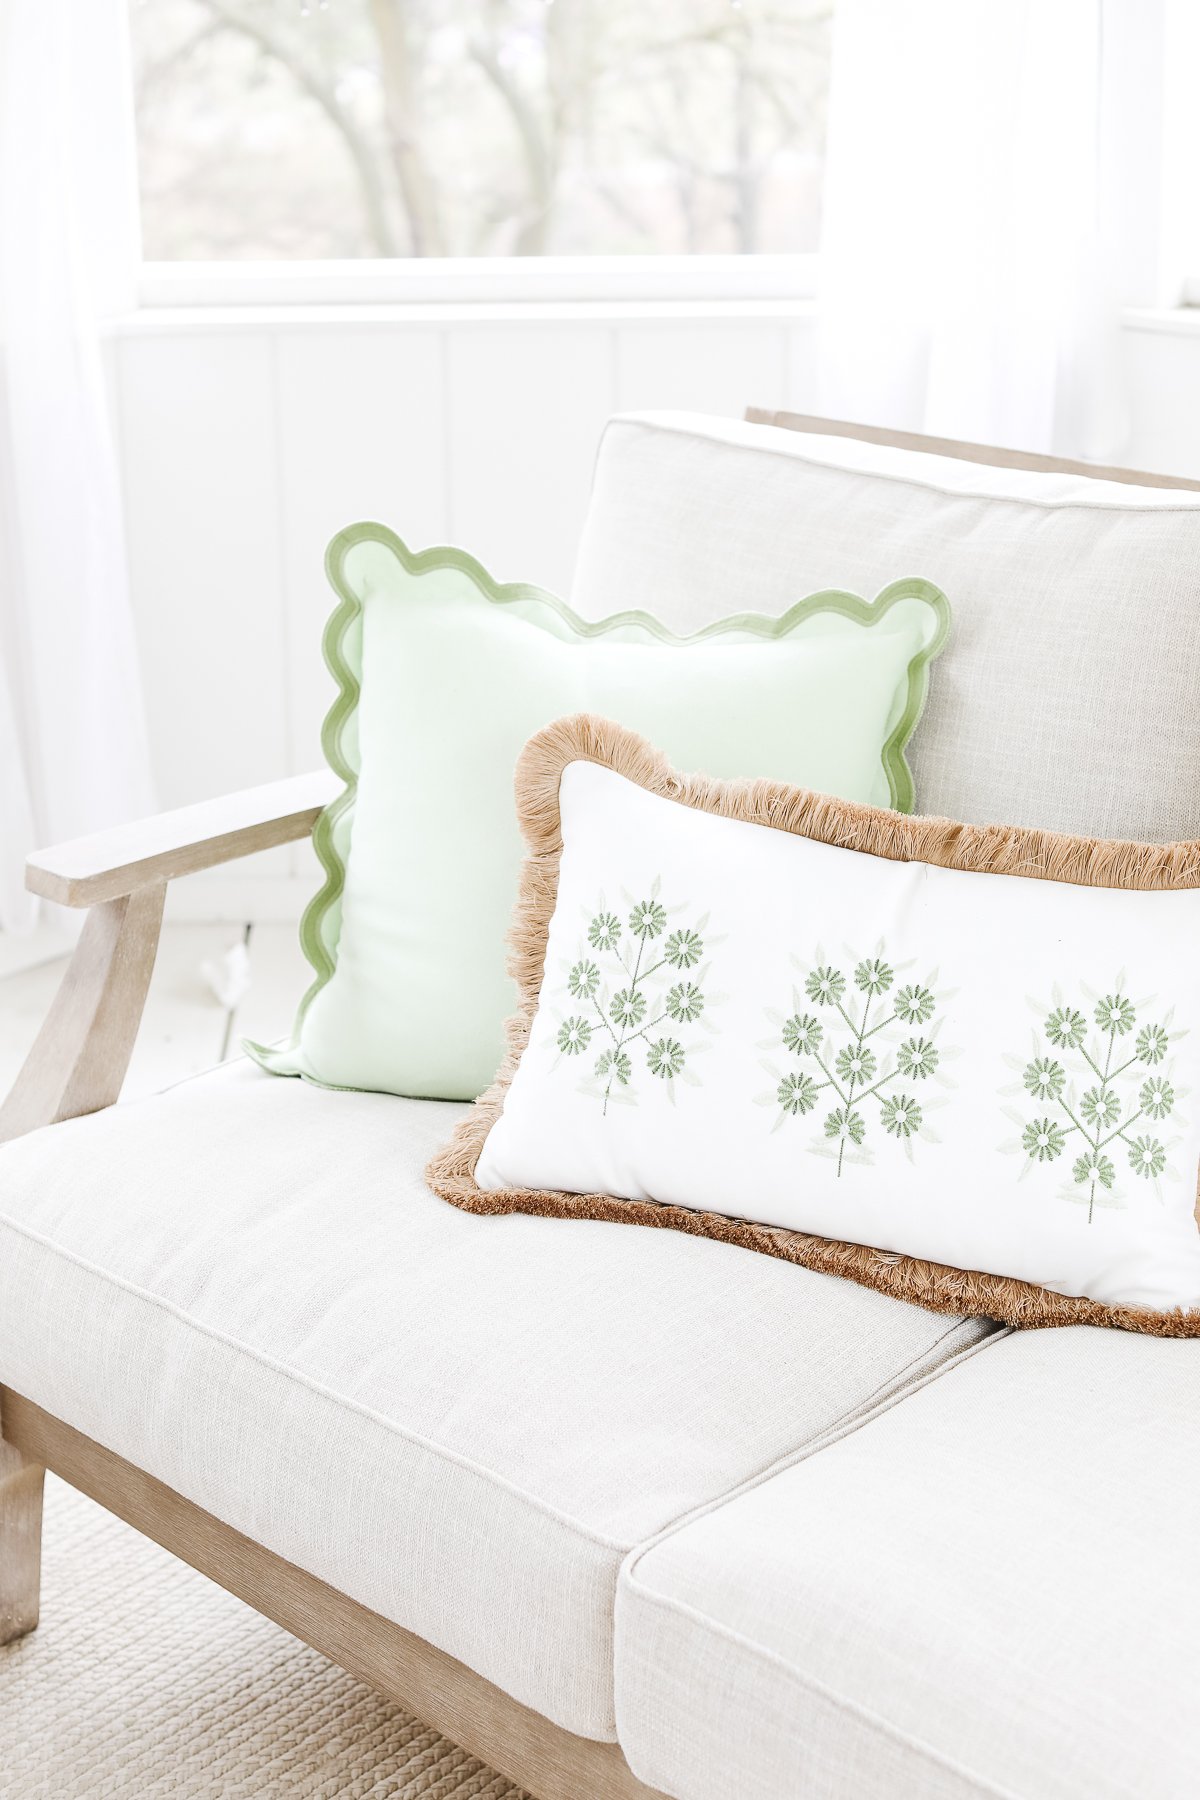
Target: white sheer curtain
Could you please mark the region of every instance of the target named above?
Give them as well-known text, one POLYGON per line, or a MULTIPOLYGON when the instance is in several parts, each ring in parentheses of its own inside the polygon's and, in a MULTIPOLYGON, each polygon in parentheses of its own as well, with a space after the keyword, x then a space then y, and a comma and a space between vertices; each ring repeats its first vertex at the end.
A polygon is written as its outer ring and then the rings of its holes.
POLYGON ((1101 98, 1104 45, 1104 0, 837 0, 823 232, 819 386, 821 411, 836 416, 1023 448, 1101 459, 1119 454, 1125 427, 1102 180, 1101 98))
POLYGON ((136 241, 131 134, 122 0, 0 0, 0 759, 0 929, 21 930, 35 917, 21 884, 22 861, 31 846, 84 833, 153 809, 146 734, 127 579, 118 473, 96 321, 130 304, 136 241))

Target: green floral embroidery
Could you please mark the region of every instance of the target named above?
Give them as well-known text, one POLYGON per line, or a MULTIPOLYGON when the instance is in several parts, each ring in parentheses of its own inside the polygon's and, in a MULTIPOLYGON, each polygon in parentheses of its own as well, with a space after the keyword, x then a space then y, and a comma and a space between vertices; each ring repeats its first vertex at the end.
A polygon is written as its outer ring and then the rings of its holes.
POLYGON ((565 1020, 558 1033, 557 1041, 559 1049, 568 1055, 578 1055, 588 1048, 592 1034, 592 1028, 588 1021, 581 1017, 573 1017, 565 1020))
POLYGON ((646 897, 633 900, 624 919, 601 903, 586 923, 586 939, 594 956, 582 952, 566 973, 567 992, 584 1010, 564 1019, 557 1033, 557 1047, 565 1056, 577 1057, 590 1047, 596 1057, 584 1089, 598 1093, 606 1113, 613 1094, 626 1091, 629 1099, 637 1098, 639 1068, 669 1085, 689 1068, 690 1051, 686 1034, 663 1035, 661 1026, 707 1028, 702 1018, 709 1005, 701 979, 676 980, 677 973, 696 969, 704 955, 706 917, 668 932, 668 908, 660 899, 657 880, 646 897))
POLYGON ((688 969, 698 963, 703 953, 703 941, 695 931, 681 930, 673 933, 667 939, 664 950, 665 960, 674 968, 680 970, 688 969))
MULTIPOLYGON (((865 1136, 865 1123, 860 1114, 847 1107, 833 1110, 826 1118, 824 1129, 827 1137, 841 1140, 842 1144, 849 1140, 857 1146, 862 1144, 865 1136)), ((841 1163, 839 1156, 839 1175, 841 1163)))
POLYGON ((630 1057, 623 1051, 610 1049, 601 1053, 596 1066, 596 1073, 603 1077, 607 1076, 615 1080, 622 1086, 628 1085, 632 1076, 632 1065, 630 1057))
POLYGON ((648 1053, 648 1066, 653 1074, 664 1079, 669 1079, 678 1075, 684 1066, 685 1056, 682 1046, 675 1040, 663 1037, 651 1046, 648 1053))
POLYGON ((794 1012, 782 1022, 782 1045, 787 1052, 813 1066, 802 1075, 790 1074, 777 1082, 774 1096, 784 1117, 810 1112, 825 1092, 834 1103, 822 1121, 824 1139, 837 1145, 837 1175, 842 1176, 847 1146, 858 1148, 865 1144, 875 1116, 885 1135, 906 1142, 922 1132, 927 1108, 912 1094, 899 1089, 902 1082, 928 1082, 940 1068, 941 1054, 932 1037, 910 1036, 893 1052, 888 1047, 904 1025, 928 1024, 938 1008, 931 977, 893 990, 897 974, 881 952, 851 964, 850 972, 818 960, 804 979, 803 992, 818 1012, 794 1012), (876 1101, 877 1115, 865 1103, 876 1101))
POLYGON ((1066 1136, 1061 1127, 1051 1119, 1045 1118, 1032 1121, 1027 1127, 1023 1135, 1023 1147, 1028 1155, 1039 1162, 1052 1161, 1062 1153, 1066 1145, 1066 1136))
POLYGON ((1149 1117, 1157 1121, 1166 1117, 1172 1112, 1175 1102, 1175 1091, 1164 1078, 1151 1078, 1144 1083, 1139 1092, 1139 1100, 1142 1111, 1149 1117))
POLYGON ((1025 1070, 1023 1078, 1026 1089, 1038 1100, 1056 1100, 1061 1095, 1066 1079, 1066 1071, 1059 1062, 1048 1058, 1035 1058, 1025 1070))
POLYGON ((670 1018, 679 1023, 692 1023, 699 1017, 704 1007, 704 997, 699 987, 692 983, 679 983, 669 991, 666 1002, 666 1009, 670 1018))
POLYGON ((918 985, 910 985, 899 990, 896 995, 894 1004, 897 1017, 907 1024, 925 1024, 935 1011, 935 997, 929 989, 918 985))
POLYGON ((837 1057, 835 1067, 843 1082, 866 1086, 873 1078, 877 1069, 877 1059, 871 1050, 859 1043, 842 1050, 837 1057))
POLYGON ((600 972, 596 964, 585 959, 573 965, 568 978, 568 988, 573 997, 590 1000, 599 986, 600 972))
POLYGON ((846 984, 844 976, 830 967, 817 967, 805 982, 805 992, 810 999, 822 1005, 836 1005, 845 993, 846 984))
POLYGON ((813 1110, 817 1102, 818 1085, 806 1074, 789 1074, 780 1081, 777 1091, 777 1099, 784 1111, 790 1114, 805 1114, 813 1110))
POLYGON ((1083 1008, 1061 1003, 1043 1014, 1041 1034, 1060 1055, 1035 1054, 1021 1071, 1024 1090, 1048 1112, 1024 1124, 1020 1145, 1030 1165, 1054 1162, 1074 1147, 1070 1170, 1074 1189, 1086 1189, 1087 1219, 1091 1224, 1099 1197, 1113 1194, 1104 1204, 1121 1204, 1112 1147, 1119 1142, 1125 1147, 1130 1168, 1140 1177, 1156 1180, 1168 1171, 1166 1146, 1153 1136, 1133 1136, 1133 1127, 1141 1120, 1163 1121, 1174 1113, 1178 1097, 1170 1081, 1161 1075, 1138 1080, 1145 1067, 1159 1065, 1169 1053, 1170 1035, 1163 1022, 1143 1022, 1130 1047, 1128 1041, 1138 1023, 1138 1007, 1119 986, 1089 1007, 1091 1022, 1083 1008))
POLYGON ((877 996, 891 987, 894 979, 894 972, 886 963, 879 960, 865 960, 855 967, 854 978, 856 986, 869 996, 877 996))
POLYGON ((629 918, 629 928, 633 934, 643 939, 655 938, 661 934, 666 924, 666 913, 661 905, 653 901, 643 901, 634 906, 629 918))
POLYGON ((1061 1049, 1076 1049, 1081 1045, 1086 1034, 1086 1020, 1080 1012, 1069 1009, 1059 1009, 1050 1015, 1046 1022, 1045 1030, 1050 1042, 1061 1049))
POLYGON ((1102 1032, 1118 1035, 1128 1034, 1135 1021, 1135 1010, 1125 997, 1108 995, 1098 1005, 1095 1012, 1096 1024, 1102 1032))
POLYGON ((646 1012, 646 996, 635 988, 621 990, 613 995, 609 1004, 609 1017, 616 1024, 627 1027, 634 1027, 640 1024, 646 1012))
POLYGON ((925 1079, 932 1075, 937 1068, 939 1059, 937 1050, 932 1041, 920 1038, 914 1038, 902 1043, 897 1053, 897 1064, 901 1073, 913 1079, 925 1079))
POLYGON ((885 1102, 880 1111, 880 1119, 886 1131, 898 1137, 908 1137, 920 1128, 922 1114, 919 1104, 910 1096, 900 1095, 885 1102))
POLYGON ((1148 1179, 1156 1179, 1164 1172, 1166 1161, 1165 1147, 1155 1138, 1143 1135, 1129 1144, 1129 1164, 1136 1174, 1148 1179))
POLYGON ((588 931, 588 939, 593 948, 605 953, 615 951, 621 934, 621 925, 616 916, 608 912, 600 912, 592 921, 588 931))
MULTIPOLYGON (((1091 1182, 1093 1190, 1097 1182, 1107 1190, 1112 1188, 1115 1180, 1115 1170, 1111 1160, 1096 1150, 1092 1150, 1080 1156, 1073 1166, 1073 1174, 1076 1184, 1081 1185, 1091 1182)), ((1093 1210, 1089 1206, 1089 1221, 1093 1210)))
POLYGON ((820 1047, 823 1037, 823 1028, 818 1018, 808 1014, 795 1014, 785 1023, 783 1035, 785 1046, 797 1055, 814 1054, 820 1047))

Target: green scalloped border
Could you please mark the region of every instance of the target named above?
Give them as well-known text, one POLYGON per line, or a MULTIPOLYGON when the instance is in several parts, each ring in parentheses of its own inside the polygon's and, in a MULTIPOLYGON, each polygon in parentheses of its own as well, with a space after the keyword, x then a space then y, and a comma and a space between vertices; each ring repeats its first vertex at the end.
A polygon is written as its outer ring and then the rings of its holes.
MULTIPOLYGON (((297 1046, 306 1011, 336 969, 336 946, 327 945, 321 928, 345 887, 346 864, 337 847, 335 828, 355 804, 358 770, 344 753, 343 734, 359 703, 361 681, 344 650, 348 633, 361 617, 362 603, 346 582, 345 563, 350 550, 367 541, 389 549, 409 576, 447 569, 458 571, 492 604, 535 603, 546 607, 581 638, 596 639, 622 627, 636 626, 666 645, 684 646, 736 631, 778 640, 815 612, 835 612, 864 626, 872 626, 901 600, 927 602, 938 621, 930 639, 909 663, 907 697, 902 716, 881 749, 892 806, 901 813, 912 812, 915 786, 904 752, 927 699, 930 665, 944 647, 950 628, 950 605, 941 588, 920 577, 903 578, 887 585, 871 602, 841 589, 824 590, 800 600, 777 618, 751 613, 732 615, 684 636, 675 633, 645 612, 629 609, 597 622, 584 621, 560 598, 529 583, 498 584, 477 559, 461 549, 445 545, 414 553, 390 528, 366 520, 339 530, 326 549, 325 570, 339 601, 323 633, 322 655, 339 689, 322 726, 321 747, 331 768, 347 786, 321 814, 313 831, 313 844, 326 878, 304 911, 300 924, 300 945, 316 976, 299 1004, 292 1041, 297 1046)), ((279 1053, 247 1041, 246 1049, 262 1061, 279 1053)))

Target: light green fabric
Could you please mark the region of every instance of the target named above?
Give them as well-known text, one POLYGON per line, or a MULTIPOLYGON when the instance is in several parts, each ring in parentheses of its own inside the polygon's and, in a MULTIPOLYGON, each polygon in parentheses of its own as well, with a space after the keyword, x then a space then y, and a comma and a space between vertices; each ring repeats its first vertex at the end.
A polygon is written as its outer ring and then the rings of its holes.
POLYGON ((679 768, 724 777, 765 776, 874 804, 911 810, 914 793, 903 750, 923 707, 930 662, 945 641, 950 611, 941 590, 920 579, 897 580, 871 602, 834 590, 802 599, 778 620, 743 613, 679 639, 644 613, 621 613, 594 625, 578 619, 559 599, 528 585, 499 586, 465 552, 439 548, 414 555, 384 526, 361 523, 341 532, 330 545, 326 568, 341 599, 325 633, 325 654, 340 690, 324 725, 323 748, 347 789, 318 822, 314 840, 327 876, 300 926, 303 946, 316 973, 288 1048, 247 1047, 266 1069, 332 1085, 435 1098, 474 1098, 495 1075, 515 994, 505 970, 504 941, 522 853, 511 793, 514 764, 529 735, 558 716, 585 710, 615 719, 650 737, 679 768))

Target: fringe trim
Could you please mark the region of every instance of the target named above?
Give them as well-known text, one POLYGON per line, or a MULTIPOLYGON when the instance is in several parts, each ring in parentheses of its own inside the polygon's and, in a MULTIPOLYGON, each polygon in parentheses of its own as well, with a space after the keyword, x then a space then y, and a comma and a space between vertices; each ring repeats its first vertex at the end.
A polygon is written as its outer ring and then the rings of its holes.
POLYGON ((545 1217, 590 1219, 678 1230, 777 1257, 943 1314, 984 1316, 1015 1327, 1104 1326, 1164 1337, 1200 1337, 1200 1311, 1167 1313, 1058 1294, 1030 1283, 703 1211, 600 1194, 575 1194, 524 1189, 486 1192, 475 1183, 474 1168, 526 1045, 536 1011, 562 848, 558 792, 563 771, 573 760, 599 763, 653 793, 690 807, 898 861, 921 861, 954 869, 1113 888, 1165 891, 1200 886, 1200 842, 1159 845, 1068 836, 1030 828, 970 825, 885 811, 765 780, 728 782, 677 773, 663 755, 632 731, 585 713, 557 721, 531 738, 517 764, 515 784, 519 821, 528 848, 510 934, 509 968, 519 987, 518 1009, 507 1025, 508 1049, 496 1079, 427 1167, 426 1180, 440 1198, 476 1214, 522 1212, 545 1217))

